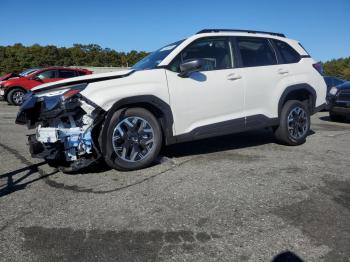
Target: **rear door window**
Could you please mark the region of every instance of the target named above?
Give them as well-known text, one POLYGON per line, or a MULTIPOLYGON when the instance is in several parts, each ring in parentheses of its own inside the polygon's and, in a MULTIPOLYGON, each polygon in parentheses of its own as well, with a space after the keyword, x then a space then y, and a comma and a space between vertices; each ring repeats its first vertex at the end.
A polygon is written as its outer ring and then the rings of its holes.
POLYGON ((264 38, 240 37, 238 37, 237 40, 238 49, 240 53, 243 65, 243 67, 249 67, 264 66, 273 65, 277 64, 277 60, 276 55, 270 44, 268 40, 264 38))
POLYGON ((59 70, 59 78, 69 78, 74 77, 76 76, 76 72, 73 70, 59 70))

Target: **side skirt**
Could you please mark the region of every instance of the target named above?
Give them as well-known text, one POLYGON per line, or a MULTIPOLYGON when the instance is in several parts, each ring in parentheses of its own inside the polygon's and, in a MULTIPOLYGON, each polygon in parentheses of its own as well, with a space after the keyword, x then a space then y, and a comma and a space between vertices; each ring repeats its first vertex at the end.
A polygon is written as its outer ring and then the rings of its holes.
POLYGON ((190 132, 185 134, 178 135, 168 139, 168 145, 172 144, 179 143, 196 140, 225 135, 243 132, 262 128, 275 126, 279 125, 279 118, 269 118, 264 115, 255 115, 253 116, 249 116, 245 118, 241 118, 203 126, 196 128, 190 132))

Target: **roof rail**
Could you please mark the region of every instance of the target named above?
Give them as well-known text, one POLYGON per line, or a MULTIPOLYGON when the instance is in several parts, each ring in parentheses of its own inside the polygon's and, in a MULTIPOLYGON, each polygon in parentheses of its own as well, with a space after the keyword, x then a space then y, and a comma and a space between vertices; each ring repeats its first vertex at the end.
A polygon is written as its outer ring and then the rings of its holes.
POLYGON ((207 33, 222 32, 242 32, 256 34, 267 34, 275 36, 283 37, 287 37, 284 34, 280 33, 269 32, 261 31, 248 30, 234 29, 204 29, 196 33, 197 34, 207 33))

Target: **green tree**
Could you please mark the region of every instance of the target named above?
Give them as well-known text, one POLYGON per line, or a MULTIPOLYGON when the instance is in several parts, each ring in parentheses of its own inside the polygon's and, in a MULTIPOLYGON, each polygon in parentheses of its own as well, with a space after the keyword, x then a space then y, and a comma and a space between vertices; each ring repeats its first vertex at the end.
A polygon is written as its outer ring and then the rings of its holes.
POLYGON ((325 74, 331 76, 336 76, 343 79, 348 80, 350 80, 350 57, 345 58, 335 59, 326 62, 323 64, 324 68, 325 74))
POLYGON ((64 47, 57 47, 53 45, 43 46, 36 44, 29 46, 24 46, 19 43, 17 43, 11 46, 0 46, 0 73, 17 72, 23 71, 24 69, 36 67, 63 66, 99 66, 108 67, 131 66, 148 54, 145 52, 139 52, 134 50, 127 53, 123 52, 118 52, 109 48, 102 48, 101 46, 94 44, 82 45, 84 44, 74 44, 73 47, 68 48, 64 47))

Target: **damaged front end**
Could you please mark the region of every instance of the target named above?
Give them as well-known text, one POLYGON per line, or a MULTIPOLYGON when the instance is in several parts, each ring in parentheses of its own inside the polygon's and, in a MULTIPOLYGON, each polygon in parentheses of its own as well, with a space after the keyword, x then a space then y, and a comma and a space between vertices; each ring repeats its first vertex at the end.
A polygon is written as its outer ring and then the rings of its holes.
POLYGON ((51 165, 62 168, 66 171, 75 171, 88 166, 100 158, 100 155, 97 141, 99 126, 102 120, 104 111, 79 93, 88 85, 84 83, 71 86, 65 86, 58 89, 40 91, 40 89, 29 94, 25 97, 25 101, 21 107, 16 120, 16 124, 27 124, 29 129, 36 128, 36 133, 28 136, 30 151, 32 157, 43 158, 51 165))

